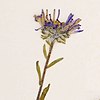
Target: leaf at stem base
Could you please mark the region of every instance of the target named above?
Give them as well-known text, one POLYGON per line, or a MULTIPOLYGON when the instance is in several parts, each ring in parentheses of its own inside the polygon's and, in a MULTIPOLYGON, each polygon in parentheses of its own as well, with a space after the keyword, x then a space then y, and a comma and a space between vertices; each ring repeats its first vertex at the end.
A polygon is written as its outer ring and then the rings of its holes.
POLYGON ((40 100, 44 100, 47 93, 50 87, 50 84, 47 84, 49 85, 45 88, 44 89, 40 97, 40 100))

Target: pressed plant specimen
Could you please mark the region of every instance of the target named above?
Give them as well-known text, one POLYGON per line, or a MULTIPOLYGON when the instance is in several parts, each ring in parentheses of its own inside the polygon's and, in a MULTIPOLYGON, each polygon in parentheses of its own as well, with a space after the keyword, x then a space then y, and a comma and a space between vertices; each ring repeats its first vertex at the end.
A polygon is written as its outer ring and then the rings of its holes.
POLYGON ((43 89, 43 85, 46 73, 48 69, 63 59, 62 57, 55 60, 50 63, 49 62, 53 48, 55 43, 61 43, 66 44, 66 39, 68 39, 72 33, 73 34, 78 33, 84 31, 80 29, 81 24, 80 26, 79 22, 82 20, 79 18, 75 19, 74 21, 73 17, 75 16, 71 13, 69 15, 66 21, 65 22, 61 22, 59 19, 60 14, 60 10, 59 8, 57 18, 55 18, 55 14, 56 10, 54 8, 53 15, 52 17, 51 14, 48 14, 48 10, 47 8, 45 13, 43 9, 42 10, 42 11, 40 15, 34 15, 35 21, 39 23, 42 26, 39 28, 34 30, 37 30, 35 31, 41 30, 41 37, 47 44, 48 46, 49 44, 49 51, 47 52, 45 43, 43 46, 43 50, 44 56, 46 60, 44 67, 43 73, 41 75, 41 70, 40 68, 39 61, 36 62, 36 67, 39 79, 39 89, 36 100, 44 100, 47 93, 49 89, 50 85, 49 83, 48 86, 43 89))

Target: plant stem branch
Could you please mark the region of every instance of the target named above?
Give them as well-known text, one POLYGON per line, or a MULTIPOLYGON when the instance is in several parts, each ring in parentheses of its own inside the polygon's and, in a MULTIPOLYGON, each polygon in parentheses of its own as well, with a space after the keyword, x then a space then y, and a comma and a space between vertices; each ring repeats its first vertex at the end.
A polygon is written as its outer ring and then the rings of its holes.
POLYGON ((45 77, 47 69, 47 68, 51 55, 54 44, 54 41, 53 41, 50 46, 48 56, 46 60, 46 61, 43 72, 42 77, 41 84, 39 88, 38 94, 36 100, 39 100, 42 89, 45 77))

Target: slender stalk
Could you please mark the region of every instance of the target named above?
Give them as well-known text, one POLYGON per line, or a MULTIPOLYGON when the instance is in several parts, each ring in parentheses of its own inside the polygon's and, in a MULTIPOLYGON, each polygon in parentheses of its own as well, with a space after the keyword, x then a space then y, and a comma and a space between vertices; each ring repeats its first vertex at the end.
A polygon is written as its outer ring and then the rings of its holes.
POLYGON ((39 88, 38 94, 36 100, 39 100, 42 89, 45 77, 47 69, 48 64, 50 59, 52 50, 54 45, 54 42, 52 42, 50 47, 49 50, 48 56, 46 60, 46 61, 43 72, 42 77, 41 84, 39 88))

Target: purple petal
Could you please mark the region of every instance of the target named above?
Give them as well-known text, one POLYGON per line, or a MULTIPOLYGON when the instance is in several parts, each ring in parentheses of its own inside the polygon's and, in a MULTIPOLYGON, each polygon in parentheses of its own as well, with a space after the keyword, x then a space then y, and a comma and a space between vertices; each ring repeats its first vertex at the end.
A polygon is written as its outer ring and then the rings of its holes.
POLYGON ((35 14, 34 16, 36 23, 38 21, 37 18, 42 18, 42 14, 37 16, 35 14))
POLYGON ((78 30, 73 33, 76 33, 81 32, 85 30, 78 30))
POLYGON ((39 18, 43 17, 42 16, 42 13, 41 15, 36 16, 39 18))
POLYGON ((69 16, 68 17, 68 18, 66 22, 66 26, 72 19, 73 21, 72 17, 74 16, 71 12, 69 16))
POLYGON ((74 21, 74 24, 78 24, 81 20, 82 19, 78 18, 74 21))
POLYGON ((82 32, 84 30, 79 30, 76 32, 82 32))
POLYGON ((80 29, 80 26, 82 25, 78 24, 73 26, 69 29, 71 30, 76 29, 80 29))

